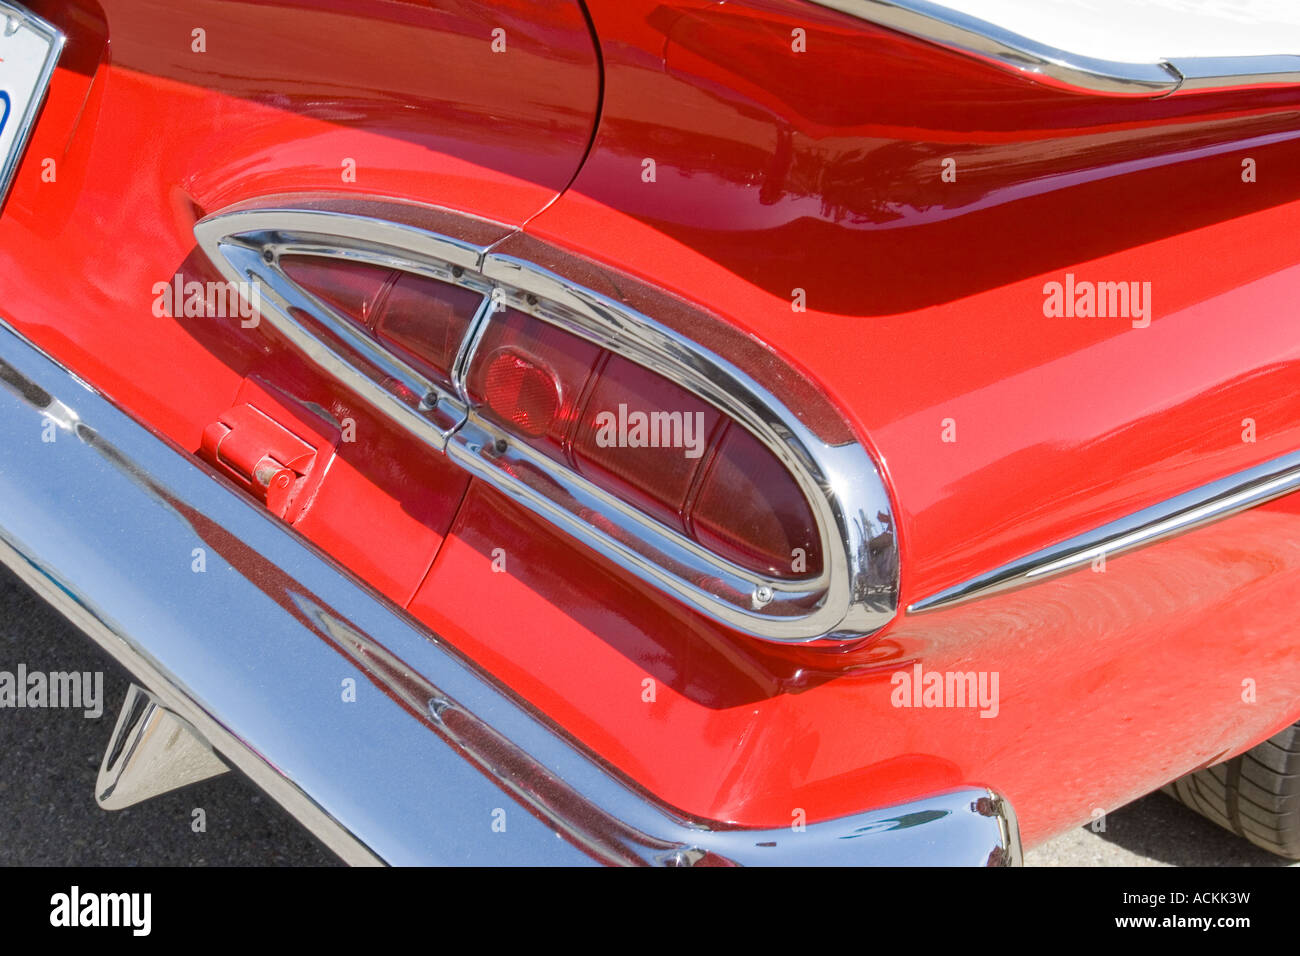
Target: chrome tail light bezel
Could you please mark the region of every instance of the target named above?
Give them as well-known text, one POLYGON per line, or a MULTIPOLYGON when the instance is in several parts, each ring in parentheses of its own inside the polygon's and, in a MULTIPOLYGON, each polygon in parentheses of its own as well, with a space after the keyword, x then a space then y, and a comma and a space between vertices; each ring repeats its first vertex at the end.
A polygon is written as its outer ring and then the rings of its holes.
POLYGON ((207 217, 194 227, 200 246, 228 281, 258 284, 261 315, 299 352, 394 422, 471 473, 626 570, 714 620, 751 636, 774 642, 843 646, 873 634, 895 616, 898 608, 898 552, 893 507, 878 468, 861 442, 827 443, 747 372, 651 317, 526 259, 493 251, 493 247, 393 221, 321 208, 266 206, 236 209, 207 217), (795 579, 770 577, 738 566, 652 518, 558 462, 534 450, 478 413, 464 385, 483 332, 501 307, 513 309, 582 337, 670 380, 717 408, 760 440, 790 470, 813 511, 824 561, 820 575, 795 579), (277 264, 286 254, 348 259, 424 275, 479 292, 484 298, 460 346, 450 388, 434 382, 359 331, 353 322, 294 282, 277 264))

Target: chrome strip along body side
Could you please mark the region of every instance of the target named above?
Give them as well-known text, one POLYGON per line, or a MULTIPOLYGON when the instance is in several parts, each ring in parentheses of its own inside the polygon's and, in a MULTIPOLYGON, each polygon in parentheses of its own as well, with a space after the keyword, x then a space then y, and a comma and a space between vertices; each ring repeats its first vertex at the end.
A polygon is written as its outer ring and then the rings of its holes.
POLYGON ((945 607, 1026 585, 1085 567, 1098 557, 1113 557, 1263 504, 1300 489, 1300 451, 1291 453, 1164 501, 943 590, 908 606, 911 613, 945 607))
POLYGON ((405 864, 1003 864, 1020 862, 1019 838, 1010 804, 984 788, 968 787, 897 806, 793 829, 757 830, 684 818, 624 781, 431 635, 333 565, 291 531, 69 373, 0 320, 0 559, 117 659, 169 710, 349 862, 405 864), (357 701, 344 703, 341 685, 356 680, 357 701), (194 571, 195 549, 205 553, 206 571, 194 571))
POLYGON ((1101 95, 1155 98, 1180 93, 1300 83, 1300 55, 1201 56, 1177 57, 1148 63, 1105 60, 1054 47, 942 4, 919 0, 810 0, 817 4, 904 33, 1056 87, 1101 95))

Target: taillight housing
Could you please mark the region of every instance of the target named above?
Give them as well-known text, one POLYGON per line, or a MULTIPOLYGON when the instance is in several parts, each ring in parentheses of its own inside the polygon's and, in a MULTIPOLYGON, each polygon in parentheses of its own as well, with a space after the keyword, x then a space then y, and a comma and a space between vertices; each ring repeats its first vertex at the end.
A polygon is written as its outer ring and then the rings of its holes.
POLYGON ((313 210, 251 208, 208 218, 195 227, 199 240, 228 278, 262 284, 263 314, 301 353, 355 389, 357 394, 460 465, 631 573, 732 628, 775 642, 845 644, 880 629, 897 610, 897 547, 890 496, 871 457, 812 384, 757 341, 674 299, 672 312, 697 325, 698 337, 531 262, 395 222, 313 210), (776 392, 816 405, 816 411, 788 408, 776 392), (744 368, 700 343, 726 347, 744 368))
POLYGON ((814 578, 822 571, 816 520, 796 480, 771 451, 726 415, 675 381, 576 335, 512 309, 490 319, 478 345, 467 379, 468 396, 477 412, 515 441, 521 441, 667 527, 750 571, 785 579, 814 578))

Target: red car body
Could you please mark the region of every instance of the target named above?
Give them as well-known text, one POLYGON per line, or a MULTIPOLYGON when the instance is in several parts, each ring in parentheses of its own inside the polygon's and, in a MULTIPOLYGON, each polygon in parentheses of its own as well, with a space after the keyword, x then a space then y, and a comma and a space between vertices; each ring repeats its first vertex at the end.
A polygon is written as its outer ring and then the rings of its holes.
POLYGON ((0 221, 0 310, 16 331, 176 447, 197 456, 206 429, 261 382, 356 422, 369 441, 344 445, 295 528, 307 541, 446 642, 624 778, 686 816, 756 829, 826 821, 964 786, 988 786, 1009 801, 1031 846, 1192 771, 1236 755, 1300 718, 1300 656, 1293 615, 1300 582, 1296 499, 1283 497, 1050 580, 928 611, 911 607, 965 581, 1300 448, 1300 346, 1293 317, 1300 276, 1300 87, 1282 82, 1153 98, 1063 89, 821 6, 795 0, 452 0, 273 0, 27 0, 69 39, 0 221), (763 642, 680 603, 416 441, 276 338, 274 330, 153 316, 151 287, 174 273, 220 278, 195 240, 195 223, 240 204, 319 196, 393 217, 410 203, 462 214, 539 261, 571 257, 600 282, 633 281, 710 313, 813 381, 875 461, 895 507, 899 610, 882 630, 838 647, 763 642), (1045 316, 1044 284, 1065 278, 1150 282, 1152 321, 1045 316), (999 674, 996 718, 969 708, 898 708, 892 675, 922 669, 999 674), (508 574, 493 571, 496 547, 509 552, 508 574))

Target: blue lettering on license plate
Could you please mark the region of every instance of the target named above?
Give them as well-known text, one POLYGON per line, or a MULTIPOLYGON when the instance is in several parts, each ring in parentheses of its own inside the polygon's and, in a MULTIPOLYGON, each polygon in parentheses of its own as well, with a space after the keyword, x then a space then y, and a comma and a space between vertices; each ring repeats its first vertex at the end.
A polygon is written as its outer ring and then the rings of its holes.
POLYGON ((0 90, 0 135, 2 135, 8 119, 10 111, 10 99, 6 91, 0 90))

